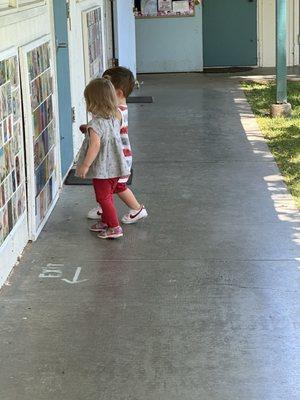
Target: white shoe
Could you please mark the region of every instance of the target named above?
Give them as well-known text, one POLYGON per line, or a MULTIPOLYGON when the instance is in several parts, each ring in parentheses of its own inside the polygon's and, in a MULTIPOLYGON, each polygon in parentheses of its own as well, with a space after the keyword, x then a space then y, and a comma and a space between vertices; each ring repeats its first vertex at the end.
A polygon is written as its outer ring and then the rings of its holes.
POLYGON ((137 222, 142 219, 146 218, 148 215, 148 214, 144 206, 142 205, 140 209, 141 210, 130 210, 130 212, 122 217, 122 222, 125 224, 132 224, 137 222))
POLYGON ((101 220, 102 216, 102 210, 99 206, 97 207, 96 207, 90 210, 87 215, 87 218, 93 220, 101 220))

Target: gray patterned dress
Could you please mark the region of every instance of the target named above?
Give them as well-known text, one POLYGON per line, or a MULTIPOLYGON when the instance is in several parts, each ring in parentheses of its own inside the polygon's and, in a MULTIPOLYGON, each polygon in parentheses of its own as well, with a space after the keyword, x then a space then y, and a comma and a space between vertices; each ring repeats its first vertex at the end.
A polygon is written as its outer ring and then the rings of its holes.
MULTIPOLYGON (((123 153, 122 142, 120 136, 120 124, 118 120, 113 118, 107 119, 98 117, 92 119, 86 128, 92 128, 99 137, 100 139, 100 149, 98 154, 89 169, 86 178, 106 179, 126 176, 131 173, 123 153)), ((77 165, 81 165, 85 158, 89 145, 89 133, 87 133, 81 148, 80 151, 77 165)))

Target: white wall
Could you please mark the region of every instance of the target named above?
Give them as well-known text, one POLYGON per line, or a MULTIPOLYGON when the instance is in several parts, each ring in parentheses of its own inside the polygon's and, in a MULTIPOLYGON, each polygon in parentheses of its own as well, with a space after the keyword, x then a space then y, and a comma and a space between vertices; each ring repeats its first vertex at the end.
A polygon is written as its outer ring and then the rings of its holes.
POLYGON ((203 67, 203 55, 202 14, 202 10, 200 6, 195 7, 195 16, 191 17, 167 18, 154 18, 136 19, 137 64, 137 69, 139 73, 153 73, 202 71, 203 67))
MULTIPOLYGON (((265 67, 272 67, 276 65, 276 0, 258 0, 258 10, 259 22, 258 26, 259 54, 259 65, 265 67)), ((297 65, 299 62, 299 47, 297 43, 299 31, 299 0, 288 0, 288 22, 287 47, 287 61, 288 65, 297 65)))
POLYGON ((48 6, 41 6, 22 12, 14 13, 2 16, 0 16, 0 51, 7 49, 9 47, 15 46, 19 47, 44 35, 50 33, 50 21, 48 9, 48 6))

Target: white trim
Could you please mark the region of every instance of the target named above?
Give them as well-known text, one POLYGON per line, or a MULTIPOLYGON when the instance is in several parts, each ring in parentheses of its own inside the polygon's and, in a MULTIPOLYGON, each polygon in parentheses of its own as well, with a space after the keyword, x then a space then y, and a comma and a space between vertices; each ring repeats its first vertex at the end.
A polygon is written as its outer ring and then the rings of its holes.
POLYGON ((53 97, 54 113, 56 117, 55 121, 57 132, 57 142, 56 147, 57 145, 58 159, 57 158, 58 166, 58 173, 59 171, 58 182, 59 186, 58 189, 58 193, 61 191, 63 183, 61 170, 61 150, 60 143, 61 145, 60 134, 60 123, 59 112, 58 99, 57 92, 58 94, 57 77, 57 71, 56 48, 56 43, 55 26, 53 4, 53 0, 48 0, 49 8, 50 23, 51 37, 50 44, 51 52, 53 63, 52 67, 53 69, 53 93, 54 91, 53 97))
POLYGON ((65 175, 63 176, 62 177, 62 181, 61 192, 63 189, 63 184, 71 170, 74 168, 74 163, 71 165, 70 165, 65 175))
POLYGON ((54 60, 51 36, 48 34, 38 39, 23 46, 19 50, 20 54, 22 77, 23 102, 25 111, 24 115, 25 129, 25 134, 27 178, 28 186, 28 212, 29 236, 31 240, 36 240, 38 236, 50 215, 57 201, 61 185, 61 174, 59 138, 58 132, 59 123, 56 91, 55 58, 54 60), (53 102, 53 111, 55 126, 55 132, 56 136, 55 141, 55 158, 57 162, 57 168, 56 172, 57 176, 57 193, 53 193, 52 203, 39 226, 36 225, 35 179, 34 156, 34 146, 32 113, 30 99, 30 90, 27 58, 27 54, 32 50, 44 44, 49 42, 51 51, 50 63, 50 67, 53 72, 53 94, 52 98, 53 102))
POLYGON ((262 2, 259 0, 257 2, 257 66, 259 66, 259 67, 263 65, 263 39, 262 41, 263 33, 263 6, 262 2))
POLYGON ((49 218, 59 198, 60 191, 58 187, 58 191, 52 202, 51 206, 45 215, 45 216, 42 222, 39 226, 35 233, 32 235, 32 239, 30 239, 34 241, 36 240, 43 229, 49 218))
POLYGON ((6 281, 9 275, 16 264, 28 242, 28 227, 26 215, 26 212, 22 215, 19 220, 2 245, 0 251, 1 268, 0 269, 0 288, 6 281))
POLYGON ((15 47, 11 47, 7 49, 0 52, 0 61, 4 60, 11 57, 19 55, 18 54, 17 49, 15 47))
POLYGON ((293 0, 294 9, 293 10, 294 17, 293 24, 293 65, 299 65, 300 61, 299 60, 300 54, 299 47, 300 43, 298 42, 300 35, 300 7, 299 0, 293 0))
MULTIPOLYGON (((20 171, 22 175, 21 185, 24 185, 25 194, 25 209, 23 215, 21 215, 19 219, 0 247, 0 287, 4 284, 11 271, 28 242, 29 238, 27 215, 28 206, 27 208, 26 184, 24 171, 20 171)), ((0 60, 1 60, 16 56, 19 64, 18 50, 14 47, 12 47, 0 53, 0 60)), ((21 143, 20 142, 21 149, 18 154, 22 153, 22 159, 23 169, 25 166, 23 124, 21 124, 22 128, 21 143)), ((21 78, 19 73, 20 84, 19 85, 19 89, 21 92, 21 78)), ((21 189, 21 186, 15 190, 17 191, 21 189)), ((21 120, 22 118, 22 107, 21 109, 21 120)))
POLYGON ((294 0, 289 0, 288 3, 287 8, 288 6, 287 13, 287 19, 288 27, 291 28, 287 30, 287 48, 286 46, 287 54, 287 64, 289 65, 293 65, 294 63, 294 25, 295 19, 293 14, 294 8, 294 0))
POLYGON ((107 68, 111 67, 110 61, 113 57, 113 51, 114 53, 113 44, 113 40, 112 23, 111 2, 110 0, 105 0, 104 5, 105 11, 104 9, 105 15, 105 39, 106 57, 106 62, 107 68))

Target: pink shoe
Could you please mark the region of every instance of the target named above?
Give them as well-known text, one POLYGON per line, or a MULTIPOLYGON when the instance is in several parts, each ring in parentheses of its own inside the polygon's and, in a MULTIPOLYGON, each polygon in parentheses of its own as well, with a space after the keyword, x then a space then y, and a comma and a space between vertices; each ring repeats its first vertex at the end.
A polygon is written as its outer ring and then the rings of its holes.
POLYGON ((90 231, 95 232, 101 232, 107 230, 108 227, 109 226, 101 221, 98 222, 92 225, 89 229, 90 231))
POLYGON ((107 228, 106 230, 102 230, 97 236, 98 238, 105 239, 112 239, 119 238, 123 236, 123 231, 121 227, 119 225, 118 227, 112 228, 107 228))

